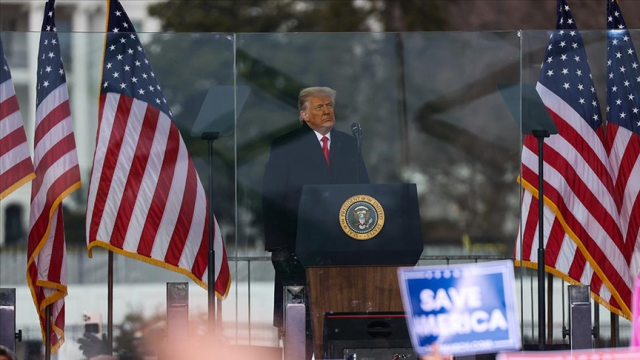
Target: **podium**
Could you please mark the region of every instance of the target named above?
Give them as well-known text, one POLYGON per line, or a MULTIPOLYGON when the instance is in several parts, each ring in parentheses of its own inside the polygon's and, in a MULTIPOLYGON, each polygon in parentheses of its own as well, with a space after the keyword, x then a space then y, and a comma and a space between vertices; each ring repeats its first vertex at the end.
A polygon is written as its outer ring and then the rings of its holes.
POLYGON ((403 312, 403 308, 397 275, 397 266, 412 266, 417 263, 423 250, 416 184, 346 184, 342 185, 308 185, 303 188, 299 209, 296 245, 296 255, 306 270, 308 294, 316 359, 325 359, 326 351, 323 343, 324 319, 327 314, 403 312))

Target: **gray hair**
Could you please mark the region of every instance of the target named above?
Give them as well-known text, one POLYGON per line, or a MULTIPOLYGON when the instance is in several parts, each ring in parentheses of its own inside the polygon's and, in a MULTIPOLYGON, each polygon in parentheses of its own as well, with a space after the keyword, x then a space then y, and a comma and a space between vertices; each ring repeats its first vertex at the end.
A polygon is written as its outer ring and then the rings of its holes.
MULTIPOLYGON (((309 87, 301 90, 299 94, 298 105, 300 111, 306 110, 309 98, 314 97, 330 97, 335 104, 336 91, 328 87, 309 87)), ((301 123, 305 120, 299 115, 299 119, 301 123)))

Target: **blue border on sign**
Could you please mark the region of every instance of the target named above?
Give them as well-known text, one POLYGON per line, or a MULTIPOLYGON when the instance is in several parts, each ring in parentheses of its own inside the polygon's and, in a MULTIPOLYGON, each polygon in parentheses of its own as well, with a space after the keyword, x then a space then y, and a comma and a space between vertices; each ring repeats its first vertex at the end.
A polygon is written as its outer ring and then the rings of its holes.
POLYGON ((514 269, 512 260, 501 260, 489 262, 464 264, 425 266, 398 269, 398 275, 409 332, 414 349, 419 355, 430 354, 432 343, 438 343, 442 354, 449 354, 458 356, 498 352, 504 350, 519 350, 521 346, 519 323, 517 315, 514 269), (443 329, 439 329, 437 320, 445 321, 443 329), (498 324, 492 329, 487 329, 488 324, 498 324), (454 289, 446 290, 441 286, 449 286, 454 289), (468 309, 461 305, 468 302, 468 309), (495 319, 491 311, 497 311, 495 319), (450 308, 456 303, 455 310, 450 308), (487 320, 481 323, 478 319, 487 320), (483 306, 485 302, 490 305, 483 306))

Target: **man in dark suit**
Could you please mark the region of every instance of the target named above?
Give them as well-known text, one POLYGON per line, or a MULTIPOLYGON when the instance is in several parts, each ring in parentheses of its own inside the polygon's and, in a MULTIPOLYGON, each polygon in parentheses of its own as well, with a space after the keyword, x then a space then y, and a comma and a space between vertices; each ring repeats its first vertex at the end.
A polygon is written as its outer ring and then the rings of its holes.
MULTIPOLYGON (((348 134, 334 129, 335 119, 334 111, 335 91, 325 87, 304 88, 299 95, 300 127, 273 140, 269 160, 265 167, 263 183, 263 211, 265 227, 265 249, 272 253, 271 258, 276 272, 274 302, 274 326, 283 329, 283 286, 294 285, 306 286, 306 278, 304 270, 295 257, 295 248, 298 212, 298 207, 303 186, 313 184, 334 184, 369 183, 369 177, 355 138, 348 134)), ((307 320, 307 335, 310 340, 310 324, 307 320)))

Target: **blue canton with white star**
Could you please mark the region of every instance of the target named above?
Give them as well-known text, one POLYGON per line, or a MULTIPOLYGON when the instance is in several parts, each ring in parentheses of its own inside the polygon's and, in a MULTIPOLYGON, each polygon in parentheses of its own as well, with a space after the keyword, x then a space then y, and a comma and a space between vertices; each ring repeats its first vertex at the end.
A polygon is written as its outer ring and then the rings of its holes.
POLYGON ((570 9, 565 0, 561 0, 559 4, 557 17, 556 30, 551 35, 538 81, 561 98, 575 110, 594 130, 603 124, 600 109, 582 38, 573 19, 570 9))
POLYGON ((67 81, 61 57, 60 47, 55 22, 55 0, 48 0, 45 6, 44 19, 41 31, 38 56, 38 62, 36 94, 37 94, 36 101, 37 106, 54 90, 67 81))
POLYGON ((607 72, 607 120, 640 135, 640 67, 637 55, 630 34, 627 29, 618 4, 615 0, 609 0, 607 24, 608 31, 607 72))
POLYGON ((145 102, 157 108, 173 119, 173 117, 166 100, 156 79, 155 74, 138 38, 133 25, 119 1, 111 0, 109 9, 106 47, 104 59, 101 93, 119 93, 145 102))
POLYGON ((6 57, 5 58, 2 41, 0 38, 0 61, 2 61, 0 65, 1 65, 0 74, 0 84, 1 84, 11 79, 11 74, 6 57))

